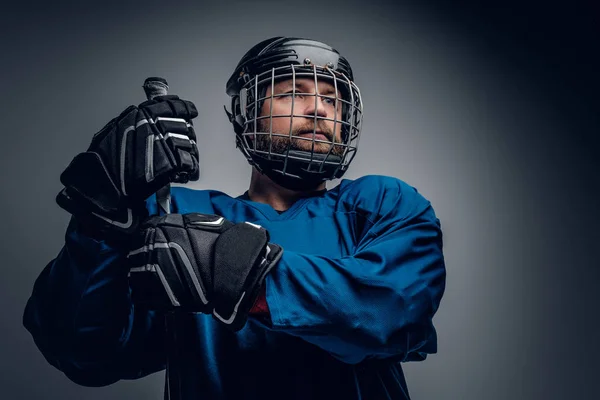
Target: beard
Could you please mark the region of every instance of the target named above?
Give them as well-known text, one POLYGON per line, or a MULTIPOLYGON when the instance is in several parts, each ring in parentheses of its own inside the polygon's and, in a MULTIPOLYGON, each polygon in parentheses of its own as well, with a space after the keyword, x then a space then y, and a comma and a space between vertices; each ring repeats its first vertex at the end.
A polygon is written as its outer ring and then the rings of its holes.
MULTIPOLYGON (((329 153, 336 156, 343 157, 346 146, 339 144, 331 144, 334 137, 333 131, 327 126, 318 121, 317 126, 317 130, 323 132, 329 142, 313 140, 312 136, 298 137, 301 134, 312 133, 314 128, 313 124, 303 125, 292 127, 291 137, 269 135, 269 125, 268 120, 258 120, 258 132, 266 132, 266 134, 260 134, 256 135, 256 146, 257 150, 268 152, 271 148, 271 153, 284 154, 289 149, 325 154, 329 153)), ((288 135, 289 132, 274 132, 272 133, 288 135)))

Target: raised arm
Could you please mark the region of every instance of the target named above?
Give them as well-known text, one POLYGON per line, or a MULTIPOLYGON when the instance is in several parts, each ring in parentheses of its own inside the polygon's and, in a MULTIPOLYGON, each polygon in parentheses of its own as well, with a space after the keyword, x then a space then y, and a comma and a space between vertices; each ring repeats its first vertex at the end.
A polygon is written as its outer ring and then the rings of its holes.
POLYGON ((58 256, 47 265, 37 280, 25 310, 23 322, 47 360, 74 381, 83 385, 106 385, 123 378, 136 378, 164 368, 164 317, 134 307, 131 300, 128 279, 129 268, 126 256, 131 235, 137 231, 138 224, 148 216, 148 205, 144 200, 171 181, 181 182, 198 178, 197 150, 191 120, 198 115, 194 104, 174 96, 160 96, 136 106, 130 106, 94 135, 87 151, 77 154, 61 176, 64 188, 57 197, 58 204, 73 215, 66 236, 65 244, 58 256))

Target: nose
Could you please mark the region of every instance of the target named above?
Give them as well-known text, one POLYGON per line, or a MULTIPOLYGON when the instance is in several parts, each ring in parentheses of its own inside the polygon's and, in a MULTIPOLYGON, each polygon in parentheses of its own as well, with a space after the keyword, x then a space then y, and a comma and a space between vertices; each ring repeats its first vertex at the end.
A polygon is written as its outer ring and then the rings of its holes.
POLYGON ((304 115, 309 116, 314 116, 326 118, 327 116, 327 112, 325 106, 323 102, 323 98, 315 94, 311 96, 306 96, 304 104, 304 115))

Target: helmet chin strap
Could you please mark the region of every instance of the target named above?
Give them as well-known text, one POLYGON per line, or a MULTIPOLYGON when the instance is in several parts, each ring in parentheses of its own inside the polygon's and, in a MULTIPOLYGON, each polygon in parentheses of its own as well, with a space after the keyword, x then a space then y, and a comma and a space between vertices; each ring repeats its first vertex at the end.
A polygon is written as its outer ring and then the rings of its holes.
POLYGON ((324 164, 322 172, 314 171, 315 172, 294 168, 295 164, 293 159, 288 159, 286 174, 282 173, 283 167, 283 161, 270 161, 262 158, 258 163, 261 167, 262 172, 277 184, 287 189, 299 191, 308 191, 315 190, 319 185, 327 180, 331 179, 331 169, 339 167, 342 159, 339 156, 331 154, 312 153, 307 151, 297 150, 289 150, 289 156, 305 159, 307 162, 311 160, 318 162, 325 160, 334 165, 324 164))
POLYGON ((298 178, 288 175, 284 175, 280 173, 273 170, 267 170, 262 172, 267 176, 273 181, 284 188, 296 191, 312 191, 316 190, 319 185, 325 180, 323 179, 306 179, 298 178))

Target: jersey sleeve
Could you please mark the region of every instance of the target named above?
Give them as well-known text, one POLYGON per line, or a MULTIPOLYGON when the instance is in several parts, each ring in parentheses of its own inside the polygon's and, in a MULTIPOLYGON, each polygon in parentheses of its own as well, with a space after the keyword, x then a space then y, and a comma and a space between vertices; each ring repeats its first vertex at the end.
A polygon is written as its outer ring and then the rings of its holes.
POLYGON ((332 258, 289 251, 285 251, 278 265, 267 277, 267 301, 271 315, 272 329, 295 335, 323 349, 339 360, 353 365, 364 360, 393 358, 402 361, 418 361, 437 351, 437 338, 432 319, 438 307, 445 288, 445 265, 442 250, 442 235, 440 222, 429 202, 408 185, 396 179, 367 180, 364 185, 356 185, 356 196, 349 199, 352 209, 364 222, 354 252, 346 257, 332 258))
POLYGON ((32 294, 26 305, 23 318, 23 324, 48 362, 66 374, 73 381, 84 386, 101 386, 110 384, 120 379, 135 379, 165 368, 164 341, 164 318, 150 311, 136 310, 131 303, 127 278, 126 253, 79 233, 76 220, 72 219, 66 233, 65 244, 57 257, 47 265, 35 282, 32 294))

